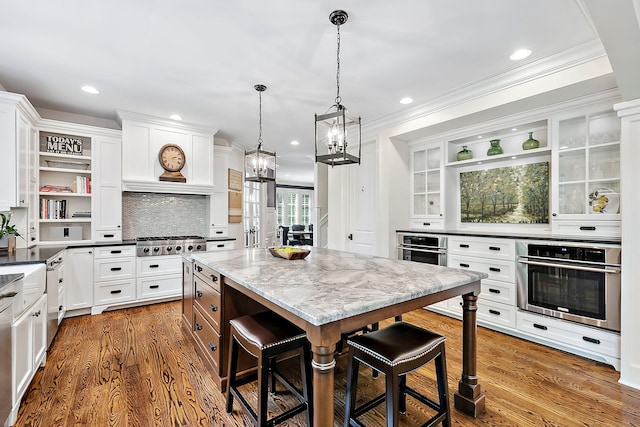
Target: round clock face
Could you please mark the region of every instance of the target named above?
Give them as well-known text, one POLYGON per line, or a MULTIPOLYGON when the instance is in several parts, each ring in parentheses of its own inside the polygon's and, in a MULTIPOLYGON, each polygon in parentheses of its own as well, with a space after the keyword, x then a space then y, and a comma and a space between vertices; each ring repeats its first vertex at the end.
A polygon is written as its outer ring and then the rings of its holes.
POLYGON ((165 144, 160 150, 159 155, 159 159, 160 163, 165 170, 172 172, 177 172, 181 170, 185 164, 185 156, 183 150, 178 146, 174 144, 165 144))

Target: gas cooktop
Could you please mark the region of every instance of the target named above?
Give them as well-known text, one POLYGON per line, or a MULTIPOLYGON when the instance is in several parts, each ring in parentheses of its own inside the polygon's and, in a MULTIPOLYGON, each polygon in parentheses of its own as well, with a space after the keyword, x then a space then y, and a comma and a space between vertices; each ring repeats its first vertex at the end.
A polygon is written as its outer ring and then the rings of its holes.
POLYGON ((137 256, 148 256, 171 255, 185 253, 198 252, 206 250, 206 238, 199 236, 155 236, 151 237, 140 237, 136 239, 137 252, 137 256))

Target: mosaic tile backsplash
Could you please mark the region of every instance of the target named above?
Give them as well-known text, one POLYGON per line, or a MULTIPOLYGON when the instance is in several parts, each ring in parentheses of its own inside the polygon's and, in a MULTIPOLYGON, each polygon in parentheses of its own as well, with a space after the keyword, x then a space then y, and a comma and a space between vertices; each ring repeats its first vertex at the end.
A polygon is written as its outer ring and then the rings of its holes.
POLYGON ((130 240, 139 237, 192 235, 208 236, 207 222, 207 214, 209 201, 208 196, 128 192, 124 192, 122 201, 123 205, 123 240, 130 240))

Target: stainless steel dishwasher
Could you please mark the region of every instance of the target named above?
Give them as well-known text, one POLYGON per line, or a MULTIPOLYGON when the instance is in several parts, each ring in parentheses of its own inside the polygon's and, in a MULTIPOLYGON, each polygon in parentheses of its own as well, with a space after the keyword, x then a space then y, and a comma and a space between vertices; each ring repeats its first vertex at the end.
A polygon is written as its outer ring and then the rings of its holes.
POLYGON ((47 260, 46 273, 46 286, 48 310, 47 317, 47 348, 50 346, 57 332, 59 326, 65 314, 66 306, 64 295, 63 273, 64 261, 63 251, 47 260))
MULTIPOLYGON (((10 386, 12 381, 12 352, 11 327, 14 317, 14 302, 22 297, 21 290, 23 274, 7 274, 5 275, 0 275, 0 385, 0 421, 0 425, 5 425, 5 421, 9 415, 12 408, 12 390, 10 386)), ((16 307, 21 310, 21 307, 16 307)))

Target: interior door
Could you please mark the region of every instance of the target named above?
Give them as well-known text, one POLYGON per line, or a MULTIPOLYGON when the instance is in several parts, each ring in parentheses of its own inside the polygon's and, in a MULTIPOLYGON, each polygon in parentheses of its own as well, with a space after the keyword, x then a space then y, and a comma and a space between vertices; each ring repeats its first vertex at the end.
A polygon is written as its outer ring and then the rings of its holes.
POLYGON ((349 183, 349 203, 348 250, 352 252, 372 255, 376 255, 375 242, 376 199, 377 195, 376 179, 377 163, 377 146, 375 142, 362 145, 361 164, 350 166, 349 183))

